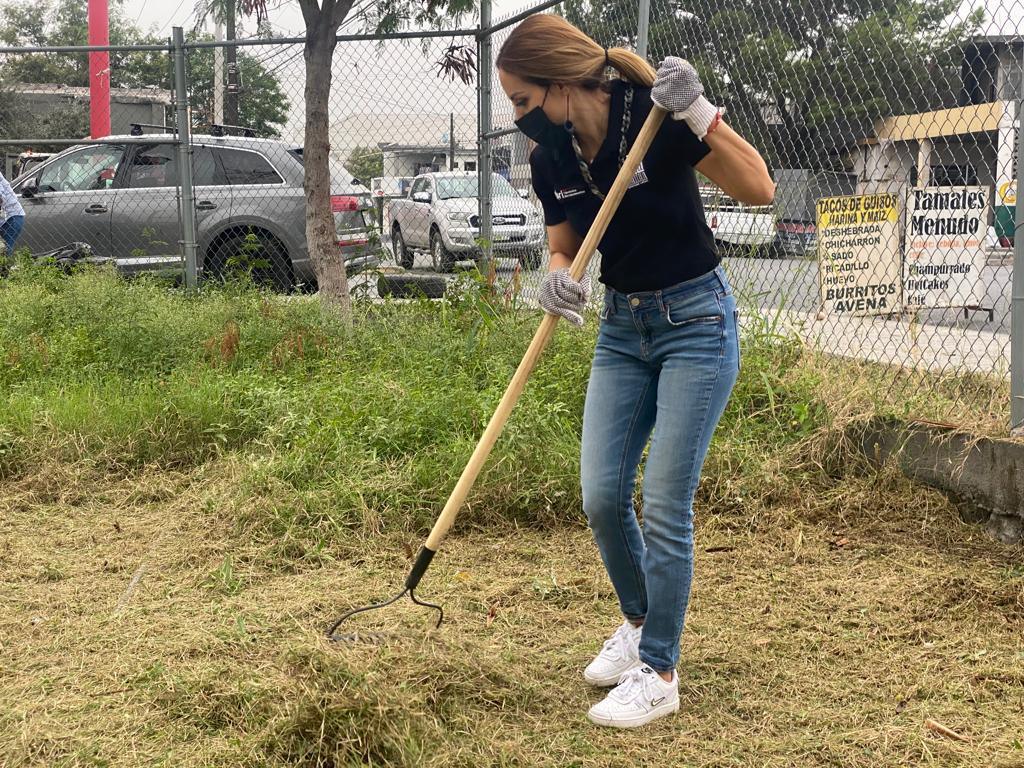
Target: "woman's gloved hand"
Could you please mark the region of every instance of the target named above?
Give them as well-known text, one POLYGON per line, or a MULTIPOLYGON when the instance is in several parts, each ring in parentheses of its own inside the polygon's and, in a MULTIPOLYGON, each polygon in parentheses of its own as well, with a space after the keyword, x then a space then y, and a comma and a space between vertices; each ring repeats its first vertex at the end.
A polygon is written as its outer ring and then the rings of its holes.
POLYGON ((698 139, 703 139, 716 117, 722 110, 709 102, 704 96, 704 87, 695 68, 686 60, 676 57, 668 56, 663 62, 657 71, 651 94, 652 101, 658 106, 672 114, 673 119, 685 120, 698 139))
POLYGON ((547 313, 563 317, 579 327, 583 325, 584 321, 582 313, 590 296, 591 288, 590 277, 586 274, 580 282, 571 279, 568 268, 562 268, 547 273, 542 280, 540 287, 539 304, 547 313))

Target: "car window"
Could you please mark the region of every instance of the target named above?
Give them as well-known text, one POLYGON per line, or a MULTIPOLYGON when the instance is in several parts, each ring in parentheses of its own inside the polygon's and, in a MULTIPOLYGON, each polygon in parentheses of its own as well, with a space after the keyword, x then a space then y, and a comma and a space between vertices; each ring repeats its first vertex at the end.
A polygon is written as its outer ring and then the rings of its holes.
POLYGON ((88 147, 72 152, 63 157, 59 158, 42 169, 37 186, 39 190, 53 192, 101 190, 111 188, 124 154, 124 147, 103 145, 88 147))
POLYGON ((245 184, 282 184, 283 180, 271 165, 267 159, 257 152, 219 148, 217 153, 223 166, 228 184, 240 185, 245 184))
POLYGON ((411 194, 415 194, 424 191, 426 180, 425 176, 414 180, 413 185, 411 189, 411 194))
POLYGON ((215 157, 212 149, 208 147, 193 147, 193 182, 195 186, 225 185, 227 181, 215 157))
MULTIPOLYGON (((479 175, 443 176, 438 179, 438 199, 464 198, 469 197, 477 197, 479 190, 479 175)), ((492 197, 517 197, 518 193, 505 178, 494 172, 492 179, 492 197)))
POLYGON ((177 168, 176 148, 171 144, 141 145, 136 151, 132 159, 127 178, 127 186, 131 188, 164 187, 177 186, 179 182, 177 168))

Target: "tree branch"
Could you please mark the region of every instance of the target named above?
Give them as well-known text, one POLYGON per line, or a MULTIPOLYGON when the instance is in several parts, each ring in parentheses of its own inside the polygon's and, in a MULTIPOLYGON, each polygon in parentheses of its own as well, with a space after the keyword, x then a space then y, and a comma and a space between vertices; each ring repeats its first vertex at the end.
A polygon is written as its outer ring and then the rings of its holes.
POLYGON ((353 4, 353 0, 331 0, 334 4, 333 12, 331 17, 332 29, 335 32, 345 20, 349 13, 353 4))
POLYGON ((303 16, 307 33, 316 27, 319 23, 321 15, 321 11, 317 0, 298 0, 303 16))

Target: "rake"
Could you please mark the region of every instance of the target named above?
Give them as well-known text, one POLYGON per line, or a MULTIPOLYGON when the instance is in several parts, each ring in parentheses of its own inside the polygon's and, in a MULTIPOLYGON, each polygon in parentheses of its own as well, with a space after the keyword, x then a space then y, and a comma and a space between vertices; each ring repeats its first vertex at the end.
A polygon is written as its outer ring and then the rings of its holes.
MULTIPOLYGON (((415 591, 441 545, 489 455, 541 354, 552 336, 559 318, 555 315, 545 314, 531 342, 476 447, 424 544, 421 548, 400 592, 386 601, 353 609, 338 618, 327 631, 327 637, 335 642, 373 641, 382 639, 380 633, 361 633, 338 634, 339 627, 353 616, 388 607, 408 594, 413 603, 437 612, 436 627, 440 627, 445 615, 441 606, 420 600, 415 591)), ((632 178, 668 112, 653 106, 611 187, 570 268, 570 276, 579 281, 585 273, 595 251, 622 199, 632 178)))

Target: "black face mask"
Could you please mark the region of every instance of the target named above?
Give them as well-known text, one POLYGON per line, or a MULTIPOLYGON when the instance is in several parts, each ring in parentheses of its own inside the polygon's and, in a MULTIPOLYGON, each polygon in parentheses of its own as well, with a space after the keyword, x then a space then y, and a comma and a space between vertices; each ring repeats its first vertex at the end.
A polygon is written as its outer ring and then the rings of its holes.
POLYGON ((568 148, 572 133, 572 123, 568 121, 561 125, 557 124, 550 120, 543 110, 543 106, 550 90, 548 85, 542 104, 515 121, 515 125, 529 138, 538 144, 554 150, 568 148))

